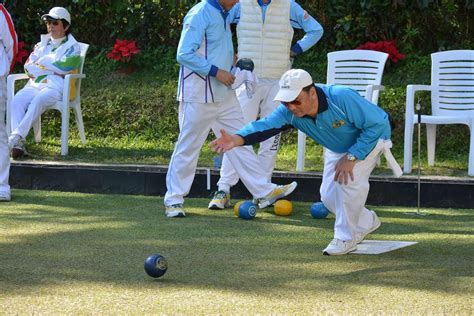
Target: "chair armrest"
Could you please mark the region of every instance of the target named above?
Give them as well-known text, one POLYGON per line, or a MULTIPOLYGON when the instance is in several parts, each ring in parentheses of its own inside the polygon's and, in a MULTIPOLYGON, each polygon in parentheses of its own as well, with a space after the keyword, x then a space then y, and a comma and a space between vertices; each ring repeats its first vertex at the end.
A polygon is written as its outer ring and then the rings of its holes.
POLYGON ((84 74, 69 74, 65 76, 65 80, 76 79, 81 79, 86 78, 86 75, 84 74))
POLYGON ((81 79, 86 77, 86 75, 84 74, 67 74, 69 75, 65 75, 64 79, 64 83, 63 86, 64 86, 63 90, 65 94, 67 88, 68 91, 67 91, 69 94, 69 88, 71 79, 81 79))
POLYGON ((7 90, 11 95, 12 98, 14 94, 14 87, 15 81, 29 79, 29 78, 26 74, 22 73, 20 74, 14 74, 8 75, 7 80, 7 90))
POLYGON ((418 91, 431 91, 433 87, 430 85, 409 85, 407 86, 406 99, 406 111, 405 116, 406 122, 411 122, 413 121, 413 117, 415 113, 414 106, 415 93, 418 91))
POLYGON ((12 74, 8 75, 7 80, 11 80, 13 81, 25 79, 29 79, 29 77, 24 73, 20 73, 16 74, 12 74))
POLYGON ((373 102, 373 95, 374 91, 382 91, 386 88, 382 85, 368 85, 367 87, 366 94, 366 98, 369 102, 373 102))
POLYGON ((15 81, 25 79, 30 79, 27 74, 10 74, 12 75, 8 75, 7 80, 11 81, 15 81))

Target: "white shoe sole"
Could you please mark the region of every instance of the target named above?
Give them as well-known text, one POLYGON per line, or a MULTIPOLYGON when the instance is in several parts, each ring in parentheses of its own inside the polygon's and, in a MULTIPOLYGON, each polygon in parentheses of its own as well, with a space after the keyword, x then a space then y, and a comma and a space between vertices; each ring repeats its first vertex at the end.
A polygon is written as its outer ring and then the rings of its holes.
POLYGON ((323 250, 323 255, 331 256, 344 255, 351 252, 356 250, 357 249, 357 245, 354 246, 348 249, 344 252, 336 253, 330 253, 326 251, 326 249, 323 250))
POLYGON ((208 209, 215 210, 222 210, 225 208, 221 206, 222 205, 214 204, 209 204, 208 209))
POLYGON ((185 217, 185 212, 183 211, 166 211, 166 215, 168 218, 179 217, 185 217))
POLYGON ((211 202, 208 206, 208 209, 215 210, 222 210, 226 208, 231 206, 230 203, 227 203, 223 205, 222 204, 214 203, 211 202))

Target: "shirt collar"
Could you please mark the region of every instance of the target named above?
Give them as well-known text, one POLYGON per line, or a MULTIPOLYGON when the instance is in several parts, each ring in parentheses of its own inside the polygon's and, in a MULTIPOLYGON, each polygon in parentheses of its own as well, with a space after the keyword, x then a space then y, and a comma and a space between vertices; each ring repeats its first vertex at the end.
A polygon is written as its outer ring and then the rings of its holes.
POLYGON ((257 0, 258 3, 261 7, 270 5, 271 1, 271 0, 266 4, 264 4, 262 0, 257 0))
POLYGON ((316 90, 318 99, 318 114, 323 112, 327 110, 328 108, 327 96, 321 88, 315 85, 316 90))
POLYGON ((228 14, 228 10, 227 12, 218 1, 219 0, 206 0, 208 3, 214 7, 219 10, 223 17, 226 18, 228 14))
POLYGON ((57 39, 55 39, 51 37, 50 41, 53 45, 53 46, 57 47, 59 46, 67 41, 67 37, 65 35, 65 37, 57 39))

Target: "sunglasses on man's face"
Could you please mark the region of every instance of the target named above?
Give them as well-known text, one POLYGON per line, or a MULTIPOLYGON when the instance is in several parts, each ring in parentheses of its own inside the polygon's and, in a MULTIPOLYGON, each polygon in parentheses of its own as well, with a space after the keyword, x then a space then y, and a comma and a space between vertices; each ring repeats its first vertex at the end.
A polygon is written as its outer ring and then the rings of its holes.
POLYGON ((46 25, 50 25, 51 24, 55 26, 57 26, 59 23, 59 21, 55 20, 47 20, 45 21, 46 25))
POLYGON ((298 106, 301 105, 301 101, 297 99, 294 100, 289 102, 281 102, 284 106, 288 108, 290 105, 294 105, 298 106))

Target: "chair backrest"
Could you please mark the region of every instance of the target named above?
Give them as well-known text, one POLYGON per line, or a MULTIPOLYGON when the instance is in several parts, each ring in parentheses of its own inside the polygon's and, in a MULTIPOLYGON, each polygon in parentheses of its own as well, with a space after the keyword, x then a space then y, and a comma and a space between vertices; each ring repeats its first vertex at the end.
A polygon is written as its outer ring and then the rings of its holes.
MULTIPOLYGON (((78 92, 80 92, 80 90, 81 80, 73 79, 72 79, 70 84, 70 88, 69 99, 71 102, 80 97, 78 92)), ((80 49, 81 64, 80 65, 79 71, 73 72, 82 74, 83 72, 84 65, 85 61, 85 57, 87 53, 89 46, 89 44, 78 42, 80 49)))
POLYGON ((451 51, 440 52, 431 54, 432 64, 431 82, 432 88, 431 96, 432 100, 432 115, 453 116, 474 116, 474 50, 455 50, 451 51))
POLYGON ((78 42, 80 49, 81 63, 80 70, 79 74, 80 72, 82 75, 84 65, 85 57, 87 53, 89 46, 89 44, 78 42))
MULTIPOLYGON (((338 84, 347 86, 359 92, 361 96, 366 97, 367 85, 381 85, 384 67, 389 54, 376 51, 366 50, 346 50, 328 53, 327 84, 338 84)), ((373 95, 372 102, 378 103, 379 90, 375 90, 373 95)))

